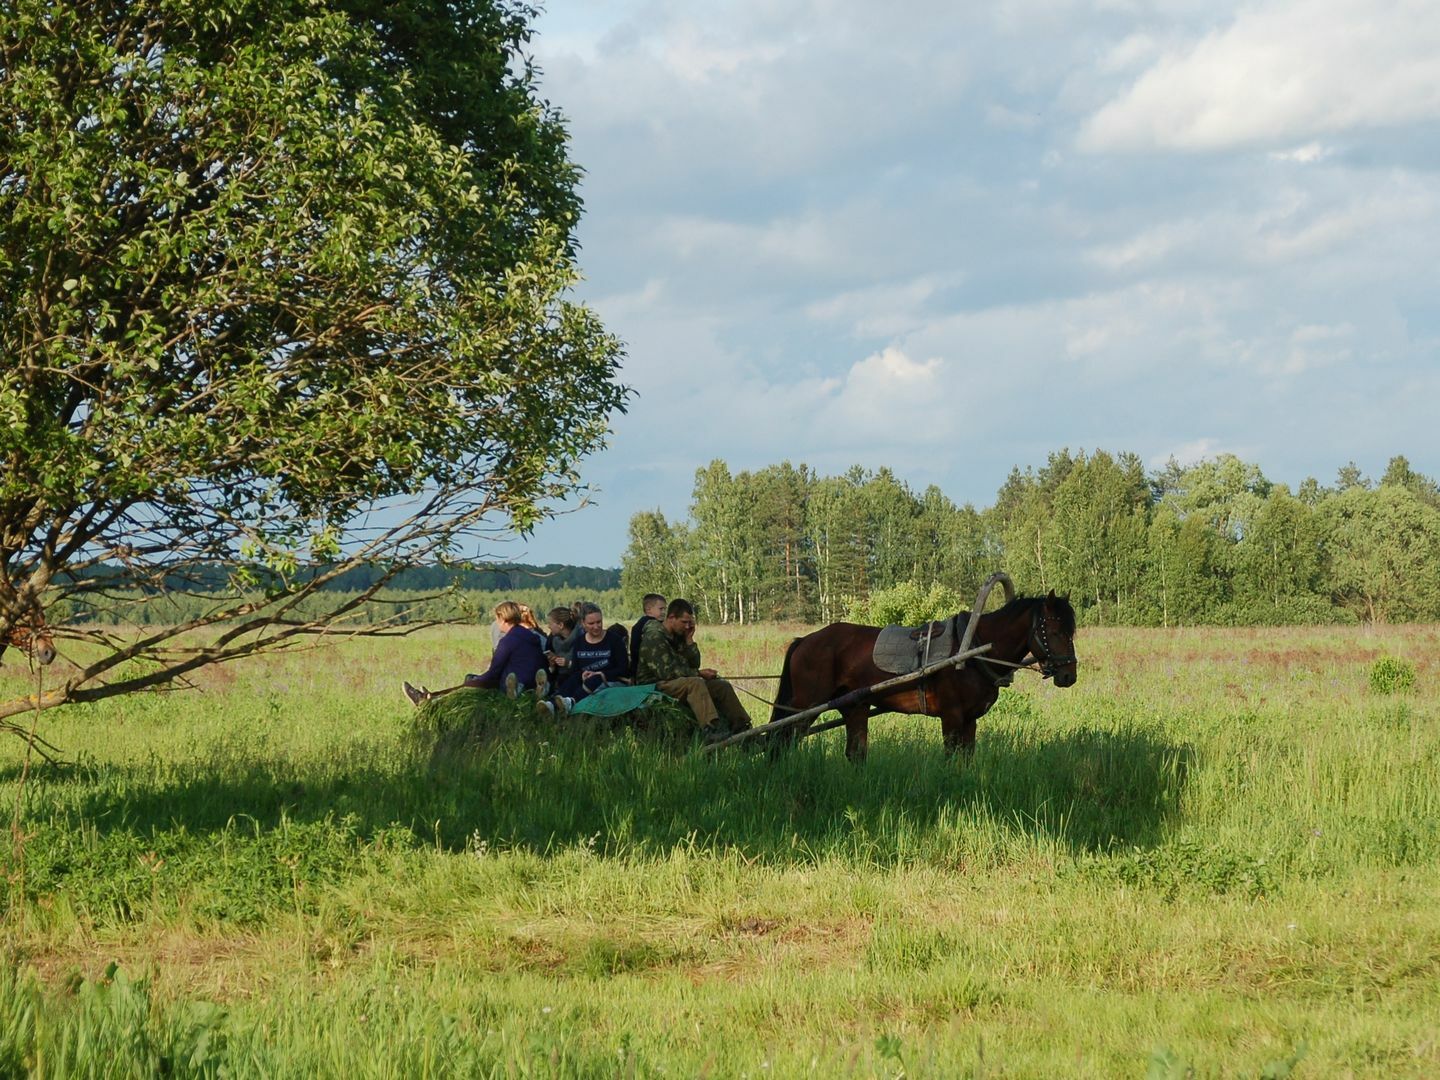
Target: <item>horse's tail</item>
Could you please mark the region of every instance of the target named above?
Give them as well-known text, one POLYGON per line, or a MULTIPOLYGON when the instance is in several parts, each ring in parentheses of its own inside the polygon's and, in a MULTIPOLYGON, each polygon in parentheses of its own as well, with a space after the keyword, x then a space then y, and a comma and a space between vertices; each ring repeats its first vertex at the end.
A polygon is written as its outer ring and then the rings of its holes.
POLYGON ((774 704, 770 718, 772 722, 786 717, 792 714, 793 710, 785 707, 789 704, 793 692, 791 676, 791 660, 793 652, 803 639, 797 638, 791 641, 785 651, 779 683, 774 704))

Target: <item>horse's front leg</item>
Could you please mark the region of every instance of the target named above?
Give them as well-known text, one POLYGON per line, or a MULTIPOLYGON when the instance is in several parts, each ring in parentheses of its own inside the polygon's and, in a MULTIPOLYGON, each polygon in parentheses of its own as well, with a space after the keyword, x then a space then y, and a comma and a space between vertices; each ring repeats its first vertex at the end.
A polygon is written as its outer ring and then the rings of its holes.
POLYGON ((946 751, 951 754, 962 753, 967 759, 973 756, 976 739, 977 719, 968 717, 962 712, 948 712, 942 716, 942 732, 946 751))
POLYGON ((871 714, 871 708, 864 703, 853 707, 843 713, 847 733, 846 750, 847 758, 856 764, 864 761, 868 752, 868 721, 871 714))

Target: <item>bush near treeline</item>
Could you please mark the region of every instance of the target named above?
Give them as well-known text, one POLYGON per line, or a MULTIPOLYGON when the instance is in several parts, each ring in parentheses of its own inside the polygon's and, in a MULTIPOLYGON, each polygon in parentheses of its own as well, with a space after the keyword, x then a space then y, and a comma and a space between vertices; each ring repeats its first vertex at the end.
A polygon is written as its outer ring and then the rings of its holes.
POLYGON ((942 614, 956 596, 968 607, 988 574, 1004 568, 1022 591, 1068 593, 1083 623, 1094 625, 1244 625, 1440 621, 1440 486, 1396 455, 1377 483, 1347 464, 1330 487, 1308 478, 1295 490, 1266 478, 1259 466, 1231 455, 1147 472, 1135 454, 1053 452, 1042 469, 1012 470, 991 507, 957 506, 934 484, 917 494, 890 471, 855 468, 838 477, 788 463, 733 474, 722 459, 697 470, 688 521, 669 521, 658 509, 634 515, 622 568, 622 590, 629 608, 647 591, 691 597, 705 622, 741 622, 778 619, 825 622, 848 617, 883 623, 898 612, 906 623, 942 614))

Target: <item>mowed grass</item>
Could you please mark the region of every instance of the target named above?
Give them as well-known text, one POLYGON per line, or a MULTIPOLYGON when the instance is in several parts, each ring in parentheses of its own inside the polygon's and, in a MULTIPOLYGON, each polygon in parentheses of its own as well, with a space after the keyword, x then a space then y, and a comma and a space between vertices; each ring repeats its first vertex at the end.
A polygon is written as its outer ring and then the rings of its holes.
MULTIPOLYGON (((441 687, 485 663, 487 631, 450 630, 403 640, 346 642, 203 674, 199 690, 119 699, 43 717, 41 731, 77 759, 73 769, 33 768, 25 795, 23 864, 11 853, 0 989, 0 1072, 54 1075, 654 1076, 1433 1076, 1440 1068, 1440 713, 1440 628, 1090 631, 1080 635, 1081 681, 1065 692, 1024 674, 983 721, 972 761, 945 757, 936 720, 884 716, 872 722, 871 759, 858 769, 844 760, 842 732, 821 733, 782 757, 738 751, 707 757, 673 736, 542 723, 502 706, 480 736, 439 755, 397 690, 401 677, 441 687), (1417 671, 1412 692, 1380 696, 1369 688, 1370 665, 1383 656, 1407 658, 1417 671)), ((706 661, 730 673, 773 674, 792 628, 702 629, 706 661)), ((14 809, 23 747, 0 742, 0 808, 14 809)), ((20 690, 29 679, 7 654, 0 690, 20 690)))

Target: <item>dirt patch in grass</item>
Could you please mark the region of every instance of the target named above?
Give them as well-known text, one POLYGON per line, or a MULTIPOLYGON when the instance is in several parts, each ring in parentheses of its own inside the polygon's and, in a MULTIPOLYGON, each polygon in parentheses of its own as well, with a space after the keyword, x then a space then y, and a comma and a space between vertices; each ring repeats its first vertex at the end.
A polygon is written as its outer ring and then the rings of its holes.
POLYGON ((276 948, 253 936, 216 937, 169 931, 142 940, 99 943, 22 953, 16 958, 35 973, 40 982, 51 992, 72 990, 80 980, 101 981, 112 962, 132 978, 148 978, 164 996, 194 996, 218 1002, 248 998, 263 990, 277 974, 276 948))

